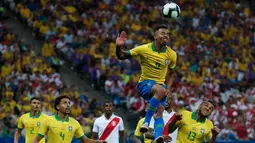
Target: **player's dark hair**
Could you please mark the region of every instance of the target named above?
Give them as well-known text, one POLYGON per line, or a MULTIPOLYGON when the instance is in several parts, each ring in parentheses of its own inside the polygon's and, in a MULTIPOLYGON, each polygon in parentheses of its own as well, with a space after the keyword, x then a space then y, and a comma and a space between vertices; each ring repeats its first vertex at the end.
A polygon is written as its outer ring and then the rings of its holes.
POLYGON ((58 111, 57 107, 60 103, 62 99, 67 98, 70 100, 71 100, 69 96, 63 95, 65 96, 60 96, 55 99, 54 106, 55 110, 58 111))
POLYGON ((212 100, 211 100, 206 101, 210 103, 215 107, 216 107, 215 102, 212 100))
POLYGON ((164 25, 160 25, 154 28, 154 33, 160 29, 163 28, 164 29, 168 29, 168 27, 164 25))
POLYGON ((113 103, 113 102, 109 100, 105 100, 107 101, 104 101, 103 106, 104 106, 108 103, 114 104, 113 103))
POLYGON ((41 102, 41 99, 38 97, 32 97, 30 100, 30 104, 33 100, 37 100, 41 102))

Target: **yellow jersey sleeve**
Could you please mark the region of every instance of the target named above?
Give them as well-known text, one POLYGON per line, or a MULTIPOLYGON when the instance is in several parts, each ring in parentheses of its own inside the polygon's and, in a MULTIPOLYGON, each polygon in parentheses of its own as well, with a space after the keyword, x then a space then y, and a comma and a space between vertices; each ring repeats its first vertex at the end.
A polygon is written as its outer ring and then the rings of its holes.
POLYGON ((132 56, 137 56, 141 55, 144 50, 145 50, 145 46, 143 45, 139 46, 138 46, 128 51, 128 53, 132 56))
POLYGON ((75 134, 76 138, 79 139, 83 138, 85 136, 82 128, 80 124, 78 122, 77 125, 78 123, 78 128, 76 129, 75 134))
POLYGON ((50 118, 46 119, 42 122, 42 125, 41 125, 37 135, 41 137, 44 137, 48 130, 48 123, 50 123, 50 119, 49 121, 50 118))
POLYGON ((22 115, 18 121, 17 129, 18 128, 20 130, 22 130, 24 128, 23 119, 24 115, 23 117, 22 115))
POLYGON ((140 131, 140 126, 141 128, 143 121, 144 123, 144 118, 142 118, 142 120, 141 118, 137 124, 136 128, 135 133, 134 135, 139 137, 143 135, 140 131))
POLYGON ((174 69, 176 66, 177 56, 176 52, 172 50, 170 57, 171 57, 171 61, 168 67, 171 69, 174 69))

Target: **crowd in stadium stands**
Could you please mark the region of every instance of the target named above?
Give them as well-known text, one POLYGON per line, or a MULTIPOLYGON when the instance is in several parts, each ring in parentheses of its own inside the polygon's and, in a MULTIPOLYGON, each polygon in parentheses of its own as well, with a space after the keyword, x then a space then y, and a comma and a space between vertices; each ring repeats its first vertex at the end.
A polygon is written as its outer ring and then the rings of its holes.
MULTIPOLYGON (((181 9, 182 19, 175 21, 173 20, 168 22, 170 27, 171 39, 170 46, 178 53, 177 76, 177 81, 172 91, 176 98, 176 108, 187 108, 195 112, 199 104, 206 98, 210 98, 217 102, 217 107, 211 118, 216 126, 218 126, 222 129, 218 139, 225 140, 246 140, 255 139, 255 108, 254 104, 255 92, 255 60, 251 54, 251 50, 255 45, 255 13, 247 6, 241 5, 239 1, 215 0, 213 2, 209 0, 181 0, 177 2, 181 9)), ((165 22, 160 14, 160 7, 157 1, 105 0, 81 0, 71 1, 67 0, 55 1, 42 0, 38 1, 30 0, 25 0, 16 4, 16 12, 20 15, 20 19, 33 28, 33 33, 37 39, 44 39, 45 43, 42 48, 42 57, 51 63, 52 71, 44 70, 37 63, 43 62, 40 58, 29 67, 36 66, 31 70, 45 78, 35 78, 34 81, 46 82, 53 75, 60 75, 55 73, 60 65, 59 58, 72 63, 72 69, 82 75, 89 73, 87 76, 93 81, 93 86, 98 90, 103 88, 108 95, 113 97, 114 103, 118 106, 125 105, 129 110, 137 113, 144 109, 144 101, 137 95, 136 88, 136 83, 139 78, 140 70, 139 59, 134 59, 122 61, 117 60, 115 56, 115 39, 120 29, 124 29, 128 32, 127 49, 129 49, 152 40, 153 28, 157 24, 165 22)), ((19 46, 25 58, 25 64, 36 60, 31 57, 30 46, 24 46, 20 43, 12 42, 13 48, 19 46)), ((54 84, 52 93, 58 87, 62 85, 60 79, 58 84, 54 84)), ((74 109, 77 109, 77 115, 82 112, 80 107, 77 103, 74 109)), ((5 62, 2 68, 2 74, 4 67, 8 69, 9 63, 5 62)), ((4 74, 12 76, 15 74, 9 70, 9 73, 4 74)), ((11 34, 5 34, 4 37, 12 37, 11 34)), ((12 56, 18 61, 20 61, 19 57, 12 56)), ((20 76, 23 80, 27 81, 24 76, 20 76)), ((30 93, 31 96, 39 91, 30 93)), ((93 122, 91 116, 89 124, 93 122)), ((7 93, 12 91, 7 89, 7 93)), ((51 65, 44 64, 46 67, 51 65)))
POLYGON ((59 70, 59 66, 54 65, 54 62, 50 62, 54 57, 47 59, 44 52, 42 55, 36 55, 31 46, 27 44, 24 40, 19 40, 19 38, 10 31, 4 21, 0 21, 0 92, 0 136, 5 135, 13 135, 16 128, 16 122, 21 115, 30 111, 30 98, 34 96, 40 97, 42 99, 43 107, 42 111, 48 115, 51 115, 55 113, 53 106, 55 97, 62 95, 67 95, 72 97, 73 105, 71 112, 72 116, 79 120, 86 134, 90 134, 94 116, 99 117, 102 113, 101 106, 98 106, 96 100, 89 101, 87 97, 89 94, 87 90, 79 94, 76 90, 76 86, 73 84, 69 89, 61 79, 61 75, 57 71, 59 70))

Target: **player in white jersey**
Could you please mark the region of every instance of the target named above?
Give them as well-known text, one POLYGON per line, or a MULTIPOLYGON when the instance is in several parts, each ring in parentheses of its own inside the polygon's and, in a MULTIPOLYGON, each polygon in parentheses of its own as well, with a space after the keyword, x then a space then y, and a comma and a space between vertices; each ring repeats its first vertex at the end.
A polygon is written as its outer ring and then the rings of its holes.
MULTIPOLYGON (((169 124, 173 120, 176 113, 172 110, 173 102, 172 96, 168 96, 167 98, 167 102, 165 110, 164 110, 162 115, 159 114, 163 112, 158 112, 153 116, 155 117, 151 119, 149 127, 149 132, 144 134, 146 135, 145 136, 149 138, 154 138, 153 131, 155 127, 154 128, 155 118, 157 121, 157 118, 163 118, 164 123, 164 127, 162 133, 163 136, 162 137, 165 142, 166 142, 171 139, 171 143, 176 143, 177 133, 178 135, 178 129, 175 130, 172 134, 168 134, 168 122, 169 124), (171 138, 169 138, 165 136, 169 136, 171 138)), ((165 108, 163 108, 158 108, 158 110, 161 110, 165 108)))
POLYGON ((106 143, 119 143, 119 138, 120 136, 121 143, 125 143, 124 130, 124 126, 122 118, 113 114, 112 112, 113 108, 113 104, 112 102, 107 100, 108 101, 105 101, 103 106, 104 110, 104 114, 100 117, 96 119, 94 123, 92 133, 93 131, 92 138, 95 139, 104 140, 108 142, 106 143))

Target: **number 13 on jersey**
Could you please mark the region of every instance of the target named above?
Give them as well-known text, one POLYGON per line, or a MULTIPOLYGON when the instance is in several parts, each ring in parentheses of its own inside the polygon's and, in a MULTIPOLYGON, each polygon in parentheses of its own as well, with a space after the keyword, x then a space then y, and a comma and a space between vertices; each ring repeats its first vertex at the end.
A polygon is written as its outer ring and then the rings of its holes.
POLYGON ((191 141, 194 141, 196 137, 196 132, 190 131, 187 138, 191 141))

